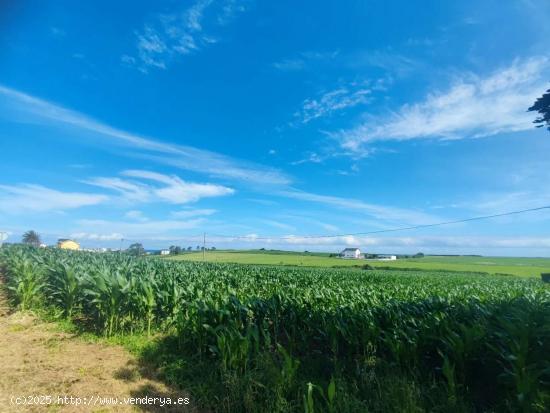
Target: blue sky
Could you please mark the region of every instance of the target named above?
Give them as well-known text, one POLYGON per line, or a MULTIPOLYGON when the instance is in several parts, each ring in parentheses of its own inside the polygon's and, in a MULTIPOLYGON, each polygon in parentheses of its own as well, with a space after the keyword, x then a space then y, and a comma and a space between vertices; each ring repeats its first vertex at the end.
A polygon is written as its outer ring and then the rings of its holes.
POLYGON ((347 245, 374 252, 477 253, 495 255, 550 256, 550 213, 545 211, 481 222, 367 236, 318 238, 305 235, 336 235, 439 222, 550 204, 550 134, 531 123, 535 116, 525 110, 550 86, 550 4, 544 0, 422 2, 422 6, 408 1, 271 2, 247 0, 194 0, 145 2, 6 1, 0 7, 0 151, 2 158, 0 181, 0 228, 15 242, 26 229, 36 229, 49 244, 59 237, 74 237, 85 246, 117 246, 139 241, 149 248, 196 245, 206 231, 209 246, 237 248, 259 247, 335 251, 347 245))

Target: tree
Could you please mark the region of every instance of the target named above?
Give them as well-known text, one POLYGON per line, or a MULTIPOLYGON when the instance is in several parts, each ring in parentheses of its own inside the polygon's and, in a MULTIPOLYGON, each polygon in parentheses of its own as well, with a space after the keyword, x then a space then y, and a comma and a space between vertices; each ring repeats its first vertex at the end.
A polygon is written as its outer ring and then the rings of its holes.
POLYGON ((199 249, 200 251, 200 247, 198 244, 196 247, 197 252, 199 249))
POLYGON ((188 246, 187 251, 192 251, 192 247, 190 246, 188 246))
POLYGON ((214 251, 215 249, 216 251, 216 247, 212 246, 211 249, 212 250, 214 251))
POLYGON ((142 244, 140 243, 134 243, 129 246, 127 252, 131 255, 137 256, 142 255, 146 252, 145 251, 142 244))
POLYGON ((170 246, 169 251, 170 249, 170 254, 176 255, 180 254, 182 250, 181 247, 177 246, 170 246))
POLYGON ((41 240, 39 234, 33 230, 29 230, 23 234, 22 241, 23 243, 37 247, 41 244, 41 240))
POLYGON ((532 122, 536 124, 538 128, 543 127, 545 123, 549 132, 550 130, 550 88, 549 90, 535 101, 535 103, 527 111, 534 111, 539 113, 541 116, 532 122))

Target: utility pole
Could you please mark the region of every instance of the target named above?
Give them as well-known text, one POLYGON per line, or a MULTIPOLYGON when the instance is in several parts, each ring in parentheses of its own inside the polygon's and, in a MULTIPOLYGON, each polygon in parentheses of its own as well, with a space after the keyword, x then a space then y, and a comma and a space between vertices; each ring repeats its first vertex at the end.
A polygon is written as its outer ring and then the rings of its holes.
POLYGON ((205 250, 206 238, 206 234, 204 231, 203 236, 203 261, 205 261, 205 252, 206 248, 205 250))

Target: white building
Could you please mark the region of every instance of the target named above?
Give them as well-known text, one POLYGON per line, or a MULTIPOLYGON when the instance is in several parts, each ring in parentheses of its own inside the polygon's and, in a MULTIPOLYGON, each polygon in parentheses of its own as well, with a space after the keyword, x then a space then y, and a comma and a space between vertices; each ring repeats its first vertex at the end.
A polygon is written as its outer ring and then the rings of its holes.
POLYGON ((341 257, 345 259, 358 259, 362 258, 361 251, 357 248, 345 248, 340 254, 341 257))
POLYGON ((170 253, 170 251, 168 250, 161 250, 160 253, 160 255, 169 255, 170 253))
POLYGON ((393 255, 378 255, 378 260, 386 261, 395 260, 397 259, 397 256, 393 255))

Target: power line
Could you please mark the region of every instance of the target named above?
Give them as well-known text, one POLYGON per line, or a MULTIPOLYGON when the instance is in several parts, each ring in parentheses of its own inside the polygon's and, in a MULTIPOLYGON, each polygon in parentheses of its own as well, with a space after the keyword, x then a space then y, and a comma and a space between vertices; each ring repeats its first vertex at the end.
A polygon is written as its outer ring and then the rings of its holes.
MULTIPOLYGON (((512 211, 496 214, 472 217, 468 218, 441 222, 429 224, 425 224, 370 231, 340 234, 301 235, 283 236, 278 237, 270 236, 236 235, 208 234, 212 238, 225 238, 229 240, 247 239, 248 240, 290 240, 320 238, 336 238, 350 236, 360 236, 419 229, 435 227, 468 222, 484 220, 489 219, 550 209, 550 205, 538 207, 512 211)), ((202 237, 203 245, 205 249, 206 237, 206 233, 195 234, 184 237, 176 238, 166 238, 155 240, 159 242, 163 241, 167 242, 180 241, 196 241, 200 242, 202 237)), ((142 241, 144 239, 132 238, 120 238, 120 242, 142 241)), ((42 235, 55 235, 50 233, 42 233, 42 235)), ((99 240, 90 240, 94 242, 99 240)))
POLYGON ((460 223, 482 220, 506 216, 514 215, 548 209, 550 209, 550 205, 539 207, 513 211, 502 213, 468 218, 450 221, 446 221, 437 223, 402 227, 380 230, 361 232, 343 234, 323 235, 286 236, 282 237, 264 237, 242 236, 212 235, 224 238, 243 239, 266 240, 279 239, 283 240, 286 239, 307 238, 305 239, 314 238, 333 238, 349 236, 369 235, 392 232, 418 229, 441 226, 460 223))

